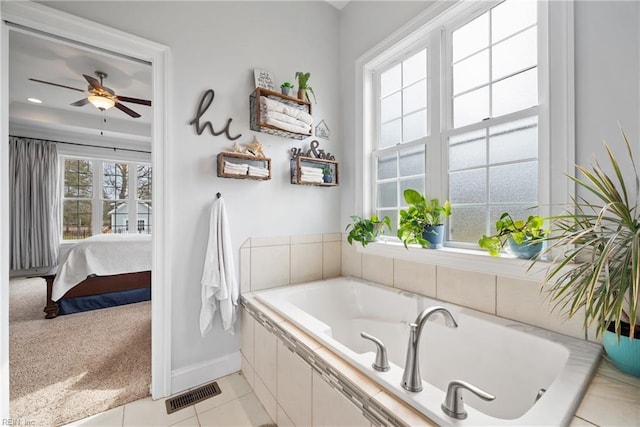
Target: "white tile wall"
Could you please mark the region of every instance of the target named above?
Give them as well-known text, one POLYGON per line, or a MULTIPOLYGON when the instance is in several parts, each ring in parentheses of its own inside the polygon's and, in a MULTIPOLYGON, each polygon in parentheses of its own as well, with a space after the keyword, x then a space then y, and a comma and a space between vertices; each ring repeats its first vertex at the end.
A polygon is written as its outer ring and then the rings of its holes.
POLYGON ((268 246, 252 247, 250 259, 251 267, 250 278, 251 276, 251 290, 253 291, 285 285, 290 283, 290 245, 284 246, 268 246))
POLYGON ((360 410, 341 394, 337 393, 320 375, 314 372, 312 379, 312 406, 313 410, 312 419, 312 425, 315 427, 370 427, 371 423, 366 419, 360 410))
POLYGON ((488 274, 467 271, 437 266, 437 290, 436 297, 439 299, 495 315, 496 305, 496 276, 488 274))
POLYGON ((322 279, 323 271, 323 244, 321 241, 317 243, 313 243, 291 244, 291 283, 302 283, 322 279))
POLYGON ((310 366, 280 343, 278 343, 278 363, 277 368, 278 386, 277 399, 279 404, 294 424, 299 427, 312 425, 312 402, 311 398, 312 382, 312 371, 310 366))
POLYGON ((242 294, 247 293, 251 291, 251 256, 251 250, 248 246, 247 248, 244 247, 240 249, 240 289, 242 294))
POLYGON ((277 422, 278 427, 295 427, 295 426, 284 411, 281 406, 278 405, 277 422))
POLYGON ((255 319, 244 310, 241 310, 240 316, 241 320, 241 351, 243 355, 252 366, 254 363, 254 337, 255 319))
POLYGON ((340 276, 341 272, 342 246, 340 241, 325 241, 323 244, 323 279, 326 279, 340 276))
POLYGON ((321 234, 310 234, 308 235, 300 235, 290 236, 290 244, 293 245, 297 244, 314 243, 319 243, 323 241, 323 235, 321 234))
POLYGON ((254 332, 255 336, 254 343, 256 349, 258 349, 255 359, 254 369, 256 376, 256 382, 259 377, 270 392, 275 396, 277 389, 277 379, 276 375, 277 361, 277 338, 263 327, 263 326, 256 322, 254 332))
POLYGON ((431 297, 436 297, 436 267, 432 265, 420 263, 397 259, 393 259, 394 265, 393 270, 394 274, 393 283, 394 287, 431 297))
POLYGON ((373 255, 363 254, 362 259, 362 278, 368 280, 384 284, 389 286, 393 286, 394 280, 394 259, 373 255))
POLYGON ((276 399, 273 394, 269 391, 258 375, 255 380, 255 385, 253 389, 258 399, 269 415, 273 420, 277 419, 277 404, 276 399))
POLYGON ((357 250, 354 246, 350 245, 344 240, 342 243, 342 275, 345 276, 362 277, 362 255, 357 250))

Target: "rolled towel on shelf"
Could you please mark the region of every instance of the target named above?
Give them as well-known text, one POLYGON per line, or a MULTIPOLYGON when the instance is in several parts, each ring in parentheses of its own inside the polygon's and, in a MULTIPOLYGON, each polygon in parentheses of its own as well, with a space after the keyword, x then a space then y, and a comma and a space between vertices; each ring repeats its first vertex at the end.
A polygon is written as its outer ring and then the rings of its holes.
POLYGON ((246 175, 248 171, 249 165, 247 164, 238 164, 229 162, 225 160, 223 169, 224 173, 234 174, 239 175, 246 175))
POLYGON ((311 130, 309 126, 304 127, 285 122, 275 119, 268 117, 265 121, 266 124, 276 127, 280 129, 285 130, 296 133, 305 134, 310 134, 311 130))
POLYGON ((248 168, 248 174, 254 176, 258 176, 262 177, 269 176, 269 170, 265 168, 259 167, 255 167, 250 165, 248 168))
POLYGON ((287 105, 281 102, 273 100, 263 96, 262 95, 260 101, 264 110, 269 111, 273 111, 285 114, 292 117, 302 121, 309 125, 313 125, 313 117, 309 113, 287 105))
POLYGON ((323 178, 321 177, 310 176, 302 175, 301 178, 301 182, 316 183, 323 183, 323 178))
POLYGON ((265 114, 264 119, 265 120, 270 118, 304 128, 307 132, 311 132, 311 126, 308 124, 298 119, 288 115, 274 111, 267 110, 265 114))

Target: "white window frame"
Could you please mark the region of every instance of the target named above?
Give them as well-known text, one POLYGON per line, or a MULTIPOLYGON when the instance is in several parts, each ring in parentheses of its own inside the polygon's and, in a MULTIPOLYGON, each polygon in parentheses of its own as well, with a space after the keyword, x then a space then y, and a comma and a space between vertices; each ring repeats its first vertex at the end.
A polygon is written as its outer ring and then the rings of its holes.
MULTIPOLYGON (((538 129, 539 141, 538 162, 539 172, 538 183, 539 213, 543 216, 559 213, 568 202, 573 186, 564 174, 573 174, 575 145, 574 71, 573 2, 540 1, 538 11, 538 66, 549 71, 553 65, 554 74, 546 76, 542 73, 538 80, 539 92, 539 122, 538 129)), ((356 135, 355 154, 356 180, 355 184, 356 212, 362 216, 370 215, 375 205, 374 195, 375 175, 373 159, 369 156, 375 140, 375 110, 376 94, 373 88, 374 77, 372 72, 392 60, 397 52, 408 50, 427 39, 433 31, 463 14, 479 13, 487 8, 486 2, 478 1, 459 1, 455 3, 437 2, 356 61, 355 74, 356 135)), ((489 258, 485 251, 455 248, 436 251, 428 251, 412 248, 407 252, 399 242, 388 241, 371 244, 357 250, 369 253, 457 267, 464 265, 470 269, 495 273, 496 263, 512 264, 517 261, 505 256, 501 259, 489 258)), ((440 153, 439 158, 429 157, 428 170, 446 163, 446 153, 440 153)), ((441 197, 447 194, 446 181, 432 182, 433 188, 440 188, 440 194, 432 195, 441 197)), ((521 261, 511 274, 523 275, 521 261)), ((442 97, 440 109, 447 108, 446 97, 442 97)), ((437 122, 430 121, 442 125, 442 116, 437 122)), ((432 127, 430 135, 435 136, 432 127)))
MULTIPOLYGON (((91 162, 91 167, 93 179, 93 191, 91 199, 92 205, 92 235, 101 234, 103 223, 103 202, 107 200, 103 198, 103 165, 106 163, 114 163, 127 164, 129 168, 128 191, 128 196, 126 201, 129 205, 127 220, 129 224, 137 224, 137 204, 140 200, 137 196, 137 167, 141 165, 147 166, 151 166, 150 163, 98 158, 76 155, 65 154, 59 156, 61 180, 64 183, 65 161, 70 159, 75 160, 82 160, 91 162)), ((64 201, 76 198, 64 198, 64 185, 61 186, 62 211, 60 217, 62 222, 64 219, 64 201)), ((61 241, 63 244, 74 243, 83 239, 71 239, 65 240, 61 234, 61 241)), ((137 233, 137 226, 135 230, 127 230, 128 234, 132 232, 137 233)))

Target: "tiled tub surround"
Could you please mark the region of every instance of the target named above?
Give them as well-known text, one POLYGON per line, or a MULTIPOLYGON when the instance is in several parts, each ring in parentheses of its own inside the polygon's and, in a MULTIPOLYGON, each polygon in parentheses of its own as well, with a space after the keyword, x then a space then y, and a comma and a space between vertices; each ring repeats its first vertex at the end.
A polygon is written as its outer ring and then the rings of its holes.
POLYGON ((254 297, 309 334, 323 345, 347 360, 382 387, 424 414, 439 425, 451 425, 454 421, 440 410, 448 383, 453 380, 468 381, 496 396, 494 401, 486 402, 467 392, 464 397, 469 417, 463 421, 456 421, 455 425, 565 425, 569 423, 599 362, 602 346, 539 328, 491 316, 472 310, 352 278, 338 278, 255 293, 254 297), (443 304, 458 322, 458 328, 447 328, 440 316, 434 316, 424 327, 419 351, 424 390, 411 394, 400 387, 409 335, 409 324, 426 308, 443 304), (381 373, 370 368, 375 356, 373 345, 359 336, 363 330, 379 338, 386 344, 391 368, 388 372, 381 373), (536 395, 541 388, 547 391, 536 404, 536 395))
MULTIPOLYGON (((585 337, 580 319, 565 321, 556 313, 552 311, 539 290, 539 282, 519 277, 474 272, 456 268, 362 253, 357 247, 348 245, 339 232, 317 235, 249 239, 241 249, 241 277, 242 291, 269 319, 286 328, 305 343, 313 343, 314 353, 332 365, 334 370, 376 399, 389 405, 395 414, 402 413, 404 419, 410 419, 409 425, 431 425, 427 420, 387 393, 361 373, 267 307, 251 298, 249 291, 286 285, 299 276, 298 268, 313 277, 307 280, 318 280, 319 244, 322 241, 322 277, 353 276, 428 296, 580 338, 585 337), (268 273, 281 279, 270 283, 264 279, 260 268, 277 271, 268 273), (307 267, 299 261, 305 257, 313 261, 307 267), (490 298, 483 298, 482 292, 489 292, 490 298)), ((623 374, 604 358, 572 422, 571 426, 640 426, 640 379, 623 374)), ((276 338, 243 310, 242 335, 242 369, 264 406, 270 410, 270 414, 281 426, 294 425, 276 399, 277 368, 276 351, 286 349, 276 338), (254 348, 259 348, 258 357, 260 368, 255 369, 254 348)), ((360 425, 355 420, 363 420, 360 410, 314 372, 307 385, 313 384, 314 400, 303 408, 310 410, 312 402, 314 409, 314 425, 360 425), (323 424, 321 409, 328 402, 332 402, 323 424), (332 399, 326 398, 333 389, 332 399)), ((367 420, 362 425, 371 425, 367 420)))

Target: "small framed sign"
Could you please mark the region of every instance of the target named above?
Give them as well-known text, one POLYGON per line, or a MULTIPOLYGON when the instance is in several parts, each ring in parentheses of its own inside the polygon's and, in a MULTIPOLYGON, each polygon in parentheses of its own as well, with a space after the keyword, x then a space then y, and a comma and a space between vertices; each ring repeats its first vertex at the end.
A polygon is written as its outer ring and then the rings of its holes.
POLYGON ((254 69, 254 76, 256 89, 258 87, 264 88, 270 90, 275 90, 275 82, 273 73, 264 70, 254 69))

